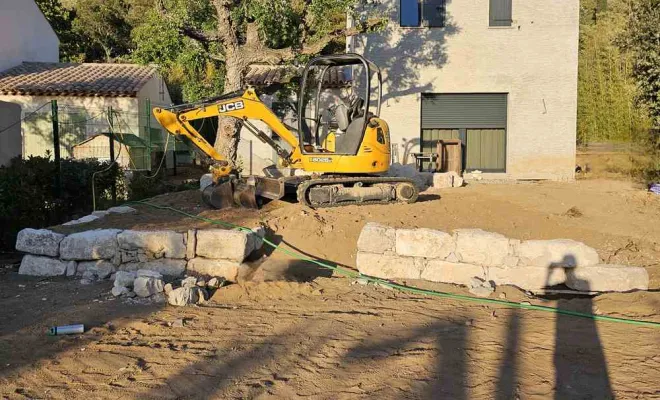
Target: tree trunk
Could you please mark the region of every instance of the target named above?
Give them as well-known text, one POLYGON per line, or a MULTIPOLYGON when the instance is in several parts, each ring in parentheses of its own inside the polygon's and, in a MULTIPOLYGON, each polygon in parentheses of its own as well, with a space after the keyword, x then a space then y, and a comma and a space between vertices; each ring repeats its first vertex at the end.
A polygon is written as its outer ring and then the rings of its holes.
MULTIPOLYGON (((217 134, 214 147, 231 165, 236 166, 236 160, 237 150, 240 138, 240 130, 242 125, 241 120, 230 117, 219 117, 217 134)), ((224 93, 228 93, 242 89, 242 73, 243 65, 237 57, 230 57, 228 56, 226 60, 226 75, 225 80, 224 93)))

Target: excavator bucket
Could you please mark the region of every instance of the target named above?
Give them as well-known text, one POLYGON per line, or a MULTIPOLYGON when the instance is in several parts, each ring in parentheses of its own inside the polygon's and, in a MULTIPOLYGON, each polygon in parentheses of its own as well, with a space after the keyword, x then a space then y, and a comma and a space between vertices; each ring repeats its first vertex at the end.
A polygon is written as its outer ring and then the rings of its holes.
POLYGON ((217 209, 222 209, 234 207, 234 192, 232 183, 230 180, 214 185, 210 185, 205 188, 202 193, 203 201, 210 206, 217 209))

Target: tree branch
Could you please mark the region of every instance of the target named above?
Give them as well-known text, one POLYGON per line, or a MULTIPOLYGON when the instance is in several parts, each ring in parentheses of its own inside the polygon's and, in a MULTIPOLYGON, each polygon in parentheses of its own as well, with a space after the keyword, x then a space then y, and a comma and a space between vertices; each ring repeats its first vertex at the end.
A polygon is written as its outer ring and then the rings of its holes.
POLYGON ((303 42, 301 46, 295 47, 289 47, 281 49, 271 49, 266 47, 257 39, 258 45, 249 45, 250 41, 245 45, 243 50, 250 63, 258 63, 277 64, 289 62, 299 55, 314 55, 319 53, 335 39, 342 37, 354 36, 368 31, 382 24, 382 19, 373 19, 365 22, 356 27, 341 29, 336 30, 325 35, 322 39, 310 43, 303 42))
POLYGON ((238 40, 235 27, 231 17, 230 8, 235 3, 231 0, 213 0, 213 4, 216 10, 218 37, 227 52, 234 52, 238 47, 238 40))

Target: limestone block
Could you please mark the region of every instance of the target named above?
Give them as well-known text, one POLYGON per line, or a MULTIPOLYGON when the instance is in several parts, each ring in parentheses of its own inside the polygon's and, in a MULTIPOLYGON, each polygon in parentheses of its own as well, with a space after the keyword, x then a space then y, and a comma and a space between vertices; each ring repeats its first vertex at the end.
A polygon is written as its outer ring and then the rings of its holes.
POLYGON ((420 279, 422 269, 424 269, 423 260, 417 259, 410 257, 405 257, 393 255, 385 255, 363 252, 358 252, 356 264, 360 273, 375 277, 387 279, 420 279))
POLYGON ((112 207, 107 210, 106 210, 108 214, 130 214, 135 213, 138 211, 137 210, 131 207, 127 206, 115 206, 117 207, 112 207))
POLYGON ((192 230, 188 230, 186 240, 186 259, 190 260, 191 259, 195 258, 196 240, 196 230, 194 229, 190 229, 192 230))
POLYGON ((200 191, 202 191, 207 187, 213 184, 213 181, 212 174, 208 173, 203 175, 202 176, 200 179, 200 191))
POLYGON ((122 271, 137 271, 143 269, 155 271, 163 275, 172 276, 177 277, 183 275, 186 267, 186 261, 177 259, 160 259, 158 260, 152 260, 144 262, 138 262, 121 264, 118 269, 122 271))
POLYGON ((436 282, 449 283, 465 285, 469 285, 474 277, 484 280, 486 279, 486 275, 484 267, 476 265, 461 263, 454 263, 441 260, 428 260, 424 269, 421 274, 421 279, 436 282))
POLYGON ((138 269, 136 273, 137 277, 151 277, 161 279, 163 278, 163 274, 160 273, 160 272, 148 269, 138 269))
POLYGON ((578 266, 587 266, 599 264, 600 260, 597 251, 583 243, 568 239, 557 239, 555 240, 530 240, 522 242, 517 248, 518 256, 522 259, 524 264, 542 267, 557 266, 573 267, 578 266))
POLYGON ((133 283, 137 276, 136 272, 122 271, 117 271, 115 275, 115 279, 114 284, 115 287, 133 287, 133 283))
POLYGON ((90 214, 81 218, 64 223, 61 225, 67 226, 76 225, 86 223, 88 223, 99 219, 99 217, 95 215, 90 214))
POLYGON ((480 229, 459 229, 454 231, 456 238, 456 253, 461 262, 487 266, 502 266, 509 253, 509 239, 499 233, 487 232, 480 229))
POLYGON ((113 296, 117 297, 128 294, 130 291, 131 290, 126 287, 122 286, 113 286, 111 292, 113 296))
POLYGON ((99 229, 71 234, 64 238, 60 244, 60 258, 67 260, 84 260, 113 259, 118 248, 116 236, 121 230, 111 229, 99 229))
POLYGON ((566 270, 567 278, 566 285, 573 289, 583 291, 607 291, 622 292, 634 290, 648 290, 649 282, 648 274, 645 268, 641 267, 634 267, 622 265, 612 265, 600 264, 587 267, 579 267, 566 270))
POLYGON ((134 282, 134 291, 138 296, 143 297, 148 297, 163 291, 164 284, 163 280, 158 278, 138 276, 134 282))
POLYGON ((38 256, 27 254, 23 256, 19 270, 19 275, 44 276, 60 276, 66 274, 68 263, 58 259, 42 256, 38 256))
POLYGON ((103 260, 98 260, 94 261, 83 261, 78 263, 81 273, 87 271, 94 273, 99 279, 105 279, 109 277, 112 273, 116 271, 115 265, 109 261, 103 260))
POLYGON ((403 256, 433 258, 445 258, 453 252, 455 248, 455 243, 452 236, 448 233, 431 229, 421 228, 419 229, 400 229, 396 230, 396 253, 403 256))
POLYGON ((396 237, 396 229, 381 224, 370 222, 363 227, 357 242, 358 251, 383 254, 387 251, 392 251, 395 249, 396 237))
POLYGON ((493 281, 497 285, 513 285, 523 289, 532 290, 565 283, 566 279, 566 275, 563 268, 550 268, 534 266, 525 266, 521 267, 509 268, 487 267, 487 280, 493 281))
POLYGON ((448 172, 443 173, 433 173, 432 180, 433 184, 433 188, 439 189, 444 188, 449 188, 453 187, 454 181, 454 176, 448 172))
POLYGON ((236 281, 241 264, 239 262, 217 259, 208 259, 200 257, 196 257, 188 261, 187 268, 188 272, 194 272, 198 274, 211 276, 214 277, 222 277, 229 281, 236 281))
POLYGON ((139 231, 125 230, 117 235, 117 239, 119 246, 122 250, 136 250, 145 252, 148 257, 157 259, 165 257, 166 258, 183 259, 186 255, 186 245, 184 242, 184 234, 171 231, 139 231))
POLYGON ((250 236, 254 234, 242 231, 234 230, 212 229, 197 231, 196 256, 215 259, 223 259, 241 262, 254 250, 255 242, 250 236))
POLYGON ((56 257, 59 255, 59 249, 60 243, 66 236, 46 229, 34 229, 28 228, 20 231, 17 236, 16 245, 16 250, 32 254, 56 257))

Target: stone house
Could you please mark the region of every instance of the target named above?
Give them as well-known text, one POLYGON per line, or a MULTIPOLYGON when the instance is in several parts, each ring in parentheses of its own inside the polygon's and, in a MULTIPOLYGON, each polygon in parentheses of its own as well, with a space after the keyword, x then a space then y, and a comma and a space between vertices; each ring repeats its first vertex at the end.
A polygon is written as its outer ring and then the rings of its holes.
MULTIPOLYGON (((22 145, 21 154, 25 157, 36 155, 42 156, 54 150, 51 101, 56 99, 60 141, 61 157, 73 157, 73 147, 95 135, 112 131, 125 136, 132 135, 149 144, 153 151, 162 151, 168 135, 153 116, 150 110, 156 106, 170 106, 171 99, 164 81, 154 67, 129 64, 65 63, 25 62, 0 73, 0 101, 17 104, 21 107, 24 120, 21 124, 22 145), (111 110, 112 118, 107 118, 111 110)), ((149 156, 134 160, 135 169, 148 169, 152 164, 149 156)), ((169 155, 167 163, 171 166, 174 158, 169 155)), ((167 149, 172 150, 174 141, 170 140, 167 149)))
POLYGON ((460 138, 465 146, 463 160, 466 171, 481 170, 484 178, 570 180, 574 178, 576 138, 579 0, 550 1, 546 0, 384 0, 371 3, 365 15, 382 13, 390 19, 384 30, 348 38, 347 51, 359 53, 376 63, 382 69, 384 82, 382 116, 390 125, 395 161, 410 163, 433 152, 439 139, 460 138))

